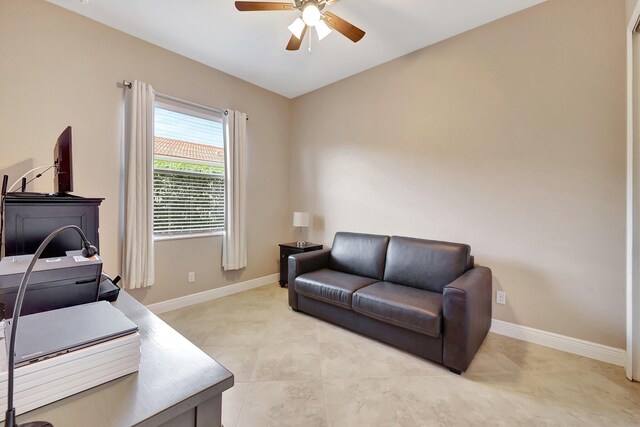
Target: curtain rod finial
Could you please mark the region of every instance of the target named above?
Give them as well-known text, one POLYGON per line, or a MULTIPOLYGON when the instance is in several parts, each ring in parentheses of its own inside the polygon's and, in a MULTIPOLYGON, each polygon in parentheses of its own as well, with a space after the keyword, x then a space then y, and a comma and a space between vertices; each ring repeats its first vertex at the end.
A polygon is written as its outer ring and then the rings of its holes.
MULTIPOLYGON (((228 110, 224 110, 223 113, 224 115, 228 115, 229 111, 228 110)), ((247 114, 246 118, 247 122, 249 120, 249 116, 247 114)))

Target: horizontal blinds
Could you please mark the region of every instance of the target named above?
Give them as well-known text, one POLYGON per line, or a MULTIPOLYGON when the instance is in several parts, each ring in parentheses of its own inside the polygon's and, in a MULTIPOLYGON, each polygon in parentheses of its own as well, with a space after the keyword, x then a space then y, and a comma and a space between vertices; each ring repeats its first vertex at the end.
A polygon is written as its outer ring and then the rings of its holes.
POLYGON ((154 109, 155 119, 155 136, 216 146, 223 146, 223 128, 221 114, 207 111, 190 106, 167 105, 162 101, 157 100, 155 104, 159 105, 154 109))
POLYGON ((169 235, 203 233, 224 230, 224 176, 169 170, 155 169, 154 174, 154 233, 158 235, 169 235))

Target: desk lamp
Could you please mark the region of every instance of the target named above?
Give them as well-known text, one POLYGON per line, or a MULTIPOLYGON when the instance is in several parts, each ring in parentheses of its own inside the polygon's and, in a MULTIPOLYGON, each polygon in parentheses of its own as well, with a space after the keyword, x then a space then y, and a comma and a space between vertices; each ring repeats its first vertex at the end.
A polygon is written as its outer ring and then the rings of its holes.
POLYGON ((293 226, 298 228, 298 239, 297 244, 296 242, 297 247, 305 247, 306 242, 302 240, 302 227, 309 227, 309 212, 294 212, 293 221, 293 226))
POLYGON ((18 290, 13 312, 11 324, 11 333, 9 338, 8 363, 8 373, 7 410, 5 416, 4 427, 54 427, 50 422, 41 421, 31 422, 17 425, 15 420, 16 416, 13 402, 14 382, 14 370, 15 344, 17 333, 18 322, 25 293, 29 280, 31 274, 37 261, 51 241, 60 233, 68 229, 73 229, 77 231, 81 238, 83 247, 82 254, 85 258, 91 258, 97 254, 97 249, 89 242, 81 229, 74 225, 66 225, 55 230, 45 238, 36 251, 31 260, 21 280, 18 290))

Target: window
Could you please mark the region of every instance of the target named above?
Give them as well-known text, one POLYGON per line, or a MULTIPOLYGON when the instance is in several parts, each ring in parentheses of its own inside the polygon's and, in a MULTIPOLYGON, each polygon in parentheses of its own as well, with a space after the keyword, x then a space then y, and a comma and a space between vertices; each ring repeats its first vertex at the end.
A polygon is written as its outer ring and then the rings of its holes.
POLYGON ((188 104, 157 97, 154 113, 154 234, 157 238, 168 237, 183 237, 214 233, 225 229, 224 219, 225 188, 224 173, 224 141, 221 115, 215 111, 192 106, 188 104))

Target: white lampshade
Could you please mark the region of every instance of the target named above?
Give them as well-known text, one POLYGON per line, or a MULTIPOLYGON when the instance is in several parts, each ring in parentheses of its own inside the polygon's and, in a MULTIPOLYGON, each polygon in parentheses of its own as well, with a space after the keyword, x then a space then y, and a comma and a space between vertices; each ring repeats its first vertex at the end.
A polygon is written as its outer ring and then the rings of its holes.
POLYGON ((329 28, 329 26, 322 20, 317 23, 315 27, 318 37, 318 39, 321 40, 323 39, 333 31, 329 28))
POLYGON ((297 38, 300 39, 305 27, 305 25, 304 21, 300 18, 296 18, 296 20, 286 28, 297 38))
POLYGON ((318 8, 314 3, 308 3, 304 8, 302 14, 302 19, 306 25, 312 27, 318 24, 321 19, 321 13, 318 8))
POLYGON ((309 227, 309 213, 307 212, 294 212, 293 219, 293 226, 296 227, 309 227))

